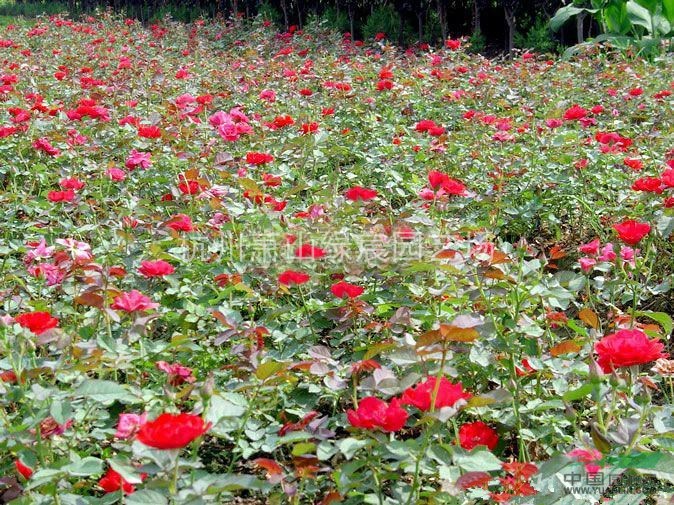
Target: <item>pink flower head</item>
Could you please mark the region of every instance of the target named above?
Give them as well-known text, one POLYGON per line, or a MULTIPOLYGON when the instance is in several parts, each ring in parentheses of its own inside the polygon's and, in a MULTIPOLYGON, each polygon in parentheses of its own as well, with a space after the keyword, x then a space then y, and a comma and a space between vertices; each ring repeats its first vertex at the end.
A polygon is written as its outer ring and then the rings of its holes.
POLYGON ((579 247, 579 251, 585 254, 592 255, 598 255, 600 246, 600 241, 598 238, 588 243, 584 244, 579 247))
POLYGON ((608 243, 601 249, 601 253, 598 259, 602 262, 612 262, 616 259, 617 255, 614 251, 612 243, 608 243))
POLYGON ((178 363, 170 364, 164 361, 158 361, 156 364, 156 368, 168 374, 168 383, 173 386, 177 386, 184 383, 192 383, 196 381, 196 379, 193 375, 193 370, 178 363))
POLYGON ((131 170, 133 170, 139 167, 143 169, 148 169, 151 165, 151 153, 142 152, 132 149, 126 161, 125 166, 131 170))
POLYGON ((66 248, 67 252, 69 252, 73 260, 78 261, 90 261, 93 257, 89 244, 70 238, 66 239, 57 239, 56 243, 66 248))
POLYGON ((122 413, 119 416, 115 437, 121 439, 127 439, 133 436, 138 430, 147 420, 147 413, 140 414, 122 413))
POLYGON ((120 310, 128 313, 141 312, 157 308, 159 304, 154 302, 148 297, 136 290, 131 290, 133 291, 123 293, 114 298, 113 302, 110 307, 115 310, 120 310))
POLYGON ((212 127, 218 127, 225 124, 233 124, 233 120, 231 116, 223 111, 218 111, 209 117, 208 120, 212 127))
POLYGON ((112 167, 112 168, 107 169, 106 174, 112 181, 116 182, 120 182, 126 179, 126 172, 120 168, 112 167))
POLYGON ((602 467, 596 463, 603 458, 603 454, 598 449, 588 449, 576 448, 568 453, 567 456, 576 460, 577 461, 584 463, 586 471, 591 475, 596 474, 602 467))
POLYGON ((595 259, 587 257, 583 257, 579 259, 580 266, 583 271, 587 273, 588 272, 592 270, 592 269, 596 264, 597 263, 595 259))
POLYGON ((27 246, 32 247, 24 256, 24 263, 28 264, 34 261, 43 259, 47 259, 51 258, 54 252, 55 248, 54 246, 47 246, 44 237, 41 237, 40 242, 36 245, 33 246, 29 245, 27 246))
POLYGON ((141 265, 138 270, 140 274, 146 277, 160 277, 174 273, 175 269, 171 264, 163 260, 157 260, 153 261, 145 261, 141 262, 141 265))
POLYGON ((623 260, 628 262, 633 260, 635 256, 636 252, 632 247, 626 246, 622 246, 620 250, 620 255, 623 260))
POLYGON ((274 90, 268 89, 264 89, 266 90, 261 91, 259 95, 259 98, 268 102, 274 102, 276 99, 276 94, 274 90))

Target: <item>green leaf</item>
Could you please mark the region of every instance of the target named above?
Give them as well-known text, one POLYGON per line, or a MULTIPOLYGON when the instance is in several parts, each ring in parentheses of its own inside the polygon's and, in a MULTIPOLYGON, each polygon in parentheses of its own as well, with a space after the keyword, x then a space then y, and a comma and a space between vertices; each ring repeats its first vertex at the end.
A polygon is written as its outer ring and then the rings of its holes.
POLYGON ((209 475, 200 479, 194 483, 194 489, 200 494, 207 494, 211 495, 221 493, 225 491, 250 490, 262 490, 267 489, 271 486, 266 482, 259 479, 256 476, 247 474, 223 474, 219 475, 209 475))
POLYGON ((83 396, 94 400, 104 404, 109 405, 117 401, 124 403, 136 403, 141 400, 130 393, 127 388, 117 383, 112 381, 93 379, 89 379, 82 382, 74 391, 74 396, 83 396))
POLYGON ((565 401, 572 401, 582 399, 593 391, 595 386, 590 383, 588 383, 574 390, 567 391, 562 397, 565 401))
POLYGON ((337 445, 340 451, 345 457, 348 461, 354 456, 357 451, 369 445, 369 440, 359 440, 351 437, 338 441, 337 445))
POLYGON ((670 24, 670 26, 674 27, 674 0, 662 0, 663 4, 663 13, 670 24))
POLYGON ((634 315, 640 316, 647 317, 657 322, 662 327, 664 331, 666 336, 670 335, 674 327, 674 321, 671 316, 666 313, 662 312, 646 311, 637 311, 634 315))
POLYGON ((84 476, 99 475, 103 473, 103 462, 101 459, 93 457, 86 457, 65 466, 62 470, 74 476, 84 476))
POLYGON ((603 10, 603 16, 609 31, 614 34, 626 35, 632 30, 632 24, 628 16, 626 4, 621 3, 619 4, 611 4, 603 10))
POLYGON ((167 497, 156 491, 148 489, 144 489, 135 492, 129 495, 125 498, 125 503, 128 505, 167 505, 168 501, 167 497))
POLYGON ((309 442, 304 442, 297 444, 293 447, 292 452, 292 456, 300 456, 308 453, 313 452, 316 447, 316 444, 309 442))
POLYGON ((577 7, 571 4, 561 8, 556 12, 554 16, 550 21, 550 27, 552 31, 557 31, 571 18, 583 12, 592 12, 591 10, 577 7))
POLYGON ((56 481, 62 477, 64 473, 64 469, 58 469, 46 468, 37 470, 32 476, 29 483, 26 488, 26 490, 30 490, 41 486, 47 483, 52 481, 56 481))
POLYGON ((66 423, 73 415, 73 411, 71 402, 67 401, 57 400, 53 400, 50 409, 50 413, 54 419, 57 423, 62 424, 66 423))
POLYGON ((502 463, 494 454, 487 450, 479 450, 468 453, 455 453, 454 458, 454 463, 466 472, 475 471, 485 471, 487 472, 501 469, 502 463))
POLYGON ((255 372, 255 376, 259 379, 263 381, 270 377, 274 375, 281 370, 285 368, 285 364, 280 362, 268 361, 259 365, 255 372))
POLYGON ((123 461, 119 459, 109 459, 107 461, 111 468, 122 476, 122 478, 131 484, 139 484, 143 482, 140 476, 136 471, 133 466, 130 465, 128 461, 123 461))
POLYGON ((654 30, 652 17, 649 10, 632 0, 628 0, 626 4, 627 17, 633 25, 641 26, 645 28, 649 34, 653 34, 654 30))
POLYGON ((247 407, 247 400, 242 396, 235 393, 220 393, 212 396, 205 414, 205 421, 213 423, 213 433, 222 435, 239 429, 241 420, 240 418, 245 414, 247 407))

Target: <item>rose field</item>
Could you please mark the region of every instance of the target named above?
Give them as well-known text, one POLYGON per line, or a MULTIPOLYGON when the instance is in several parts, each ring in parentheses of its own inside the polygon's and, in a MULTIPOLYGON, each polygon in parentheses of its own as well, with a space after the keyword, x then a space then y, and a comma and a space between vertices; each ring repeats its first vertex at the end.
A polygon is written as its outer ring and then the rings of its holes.
POLYGON ((674 307, 674 53, 644 58, 607 47, 586 46, 567 59, 526 52, 490 60, 472 52, 466 40, 450 39, 440 46, 393 47, 383 35, 362 42, 315 24, 282 32, 264 20, 141 23, 108 14, 89 18, 45 17, 0 25, 0 503, 33 504, 477 504, 500 503, 544 505, 674 503, 674 359, 670 360, 674 307))

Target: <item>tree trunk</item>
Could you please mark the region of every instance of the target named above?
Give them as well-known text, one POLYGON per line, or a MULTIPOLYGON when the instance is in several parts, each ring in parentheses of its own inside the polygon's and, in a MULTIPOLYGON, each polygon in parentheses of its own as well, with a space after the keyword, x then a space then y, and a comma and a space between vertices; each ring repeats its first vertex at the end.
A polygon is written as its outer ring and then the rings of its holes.
POLYGON ((284 18, 284 22, 285 30, 288 31, 289 27, 288 11, 287 0, 281 0, 281 6, 284 18))
POLYGON ((579 45, 584 41, 584 21, 586 14, 585 12, 580 12, 576 17, 576 21, 577 41, 579 45))
POLYGON ((300 0, 297 0, 296 4, 296 8, 298 16, 298 21, 299 29, 301 30, 303 27, 302 14, 302 10, 300 6, 300 0))
POLYGON ((480 0, 473 0, 473 15, 472 30, 474 35, 481 33, 481 11, 479 3, 480 0))
POLYGON ((508 27, 508 49, 509 53, 512 53, 514 49, 514 40, 516 25, 516 21, 514 11, 509 10, 508 8, 504 8, 505 16, 508 27))
POLYGON ((422 43, 423 41, 423 22, 424 14, 423 12, 419 12, 417 13, 418 23, 418 34, 419 42, 422 43))
POLYGON ((348 14, 350 27, 351 39, 352 41, 355 40, 354 25, 354 11, 353 6, 351 1, 349 1, 348 4, 348 14))
POLYGON ((438 15, 441 31, 443 42, 447 40, 448 37, 445 19, 444 0, 436 0, 437 9, 438 15))

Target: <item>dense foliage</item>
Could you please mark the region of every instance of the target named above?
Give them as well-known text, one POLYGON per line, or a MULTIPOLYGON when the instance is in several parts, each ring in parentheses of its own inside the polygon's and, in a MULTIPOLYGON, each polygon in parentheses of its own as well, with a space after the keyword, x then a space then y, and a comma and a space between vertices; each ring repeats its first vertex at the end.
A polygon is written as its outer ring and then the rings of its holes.
MULTIPOLYGON (((161 21, 167 16, 179 21, 192 22, 200 18, 239 18, 252 19, 258 15, 286 31, 294 24, 300 28, 320 22, 330 29, 341 32, 350 32, 354 38, 370 38, 380 32, 399 45, 411 45, 418 42, 436 44, 449 37, 472 35, 475 48, 494 54, 515 47, 545 51, 555 50, 559 44, 566 45, 578 42, 573 27, 554 34, 547 25, 555 10, 564 4, 559 0, 376 0, 366 2, 362 0, 324 0, 311 2, 302 0, 63 0, 0 0, 0 15, 33 17, 37 14, 66 13, 75 18, 109 9, 146 23, 161 21)), ((593 23, 585 23, 585 34, 597 33, 593 23)))
POLYGON ((363 43, 330 31, 298 30, 280 33, 261 19, 247 25, 211 23, 143 25, 110 17, 73 21, 57 17, 5 28, 0 35, 0 205, 3 223, 0 247, 0 501, 26 504, 163 503, 596 503, 601 495, 634 504, 674 484, 674 360, 670 360, 674 210, 674 75, 671 55, 644 62, 593 47, 571 61, 550 60, 529 52, 503 63, 467 53, 465 40, 449 39, 439 48, 396 49, 378 35, 363 43))

